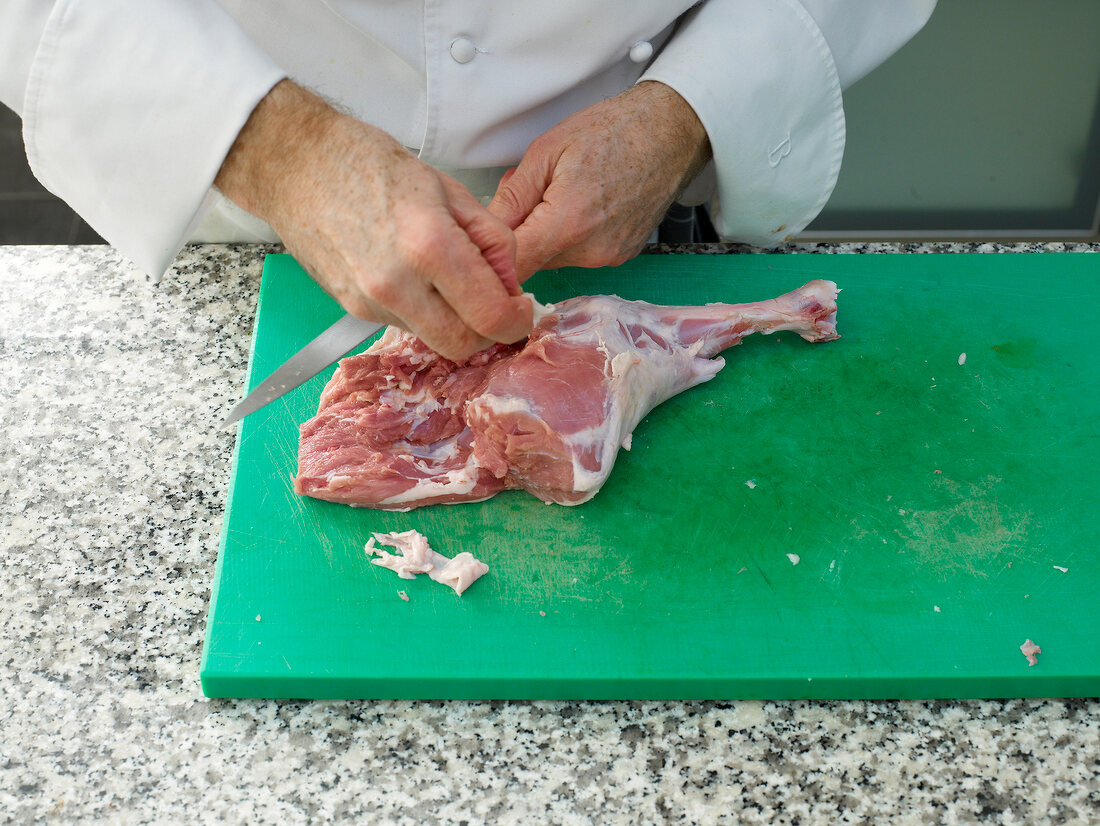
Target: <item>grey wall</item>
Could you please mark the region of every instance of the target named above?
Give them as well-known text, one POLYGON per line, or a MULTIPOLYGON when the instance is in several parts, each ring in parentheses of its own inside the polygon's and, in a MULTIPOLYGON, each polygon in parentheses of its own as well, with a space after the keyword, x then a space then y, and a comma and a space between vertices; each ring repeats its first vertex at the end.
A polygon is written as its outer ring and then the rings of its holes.
POLYGON ((845 93, 848 136, 843 167, 833 196, 812 229, 914 229, 989 232, 993 230, 1088 230, 1096 217, 1100 175, 1100 5, 1096 0, 941 0, 928 25, 896 55, 845 93))

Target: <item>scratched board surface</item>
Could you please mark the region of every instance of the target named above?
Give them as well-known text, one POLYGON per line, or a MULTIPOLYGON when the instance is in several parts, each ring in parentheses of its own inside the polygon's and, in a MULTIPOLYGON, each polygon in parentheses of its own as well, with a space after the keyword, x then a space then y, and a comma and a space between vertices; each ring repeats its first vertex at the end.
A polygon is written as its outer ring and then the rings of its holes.
MULTIPOLYGON (((644 256, 612 271, 568 269, 538 274, 527 286, 544 302, 597 291, 663 303, 759 300, 823 276, 840 284, 839 341, 814 346, 790 334, 751 338, 726 353, 727 366, 715 379, 663 404, 642 421, 599 496, 579 507, 546 506, 523 492, 508 492, 486 502, 387 514, 301 498, 293 494, 298 425, 312 415, 330 370, 241 423, 202 662, 202 683, 209 696, 460 698, 799 698, 1100 695, 1100 543, 1094 525, 1100 490, 1100 371, 1092 342, 1100 290, 1100 256, 1082 254, 644 256), (461 597, 425 577, 408 582, 371 563, 362 549, 370 532, 417 528, 444 554, 472 551, 491 571, 461 597), (1027 638, 1043 648, 1033 668, 1019 649, 1027 638)), ((249 378, 252 387, 342 313, 285 255, 265 263, 249 378)))

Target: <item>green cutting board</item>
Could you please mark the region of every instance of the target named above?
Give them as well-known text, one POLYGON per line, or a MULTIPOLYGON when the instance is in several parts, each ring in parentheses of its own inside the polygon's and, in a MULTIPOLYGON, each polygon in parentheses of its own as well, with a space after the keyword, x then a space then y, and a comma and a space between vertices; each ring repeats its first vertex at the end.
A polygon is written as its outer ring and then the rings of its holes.
MULTIPOLYGON (((727 366, 715 379, 667 402, 644 419, 599 496, 579 507, 548 506, 516 490, 483 502, 388 514, 301 498, 292 493, 299 424, 311 416, 331 369, 241 423, 209 615, 200 679, 208 696, 416 698, 864 698, 1100 695, 1100 540, 1096 531, 1100 450, 1100 374, 1094 341, 1100 293, 1100 256, 1085 254, 643 256, 617 269, 551 271, 527 284, 543 302, 586 293, 609 293, 661 303, 738 302, 772 297, 817 277, 839 283, 839 341, 814 346, 790 334, 750 338, 725 354, 727 366), (424 577, 409 582, 371 563, 362 548, 372 531, 420 530, 445 555, 471 550, 491 570, 461 597, 424 577), (1019 649, 1028 638, 1042 647, 1034 668, 1019 649)), ((249 377, 250 388, 342 313, 287 256, 271 256, 265 263, 249 377)))

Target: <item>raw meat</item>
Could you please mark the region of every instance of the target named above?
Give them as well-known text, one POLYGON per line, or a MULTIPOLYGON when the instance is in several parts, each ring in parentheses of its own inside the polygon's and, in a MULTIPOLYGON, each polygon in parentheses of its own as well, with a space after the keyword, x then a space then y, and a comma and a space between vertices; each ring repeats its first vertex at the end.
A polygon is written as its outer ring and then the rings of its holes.
MULTIPOLYGON (((453 558, 449 558, 432 550, 425 536, 414 530, 386 534, 373 533, 365 548, 368 555, 378 554, 379 558, 371 560, 373 564, 393 570, 403 579, 414 579, 417 574, 426 573, 435 581, 453 588, 459 596, 475 581, 489 571, 488 566, 478 560, 470 552, 461 552, 453 558), (376 543, 387 545, 399 551, 398 555, 376 549, 376 543)), ((406 594, 403 599, 408 600, 406 594)))
POLYGON ((1029 662, 1029 666, 1035 666, 1038 662, 1037 655, 1041 653, 1041 648, 1028 638, 1019 648, 1029 662))
POLYGON ((526 342, 493 346, 458 364, 442 358, 409 334, 392 327, 364 353, 344 359, 322 393, 317 415, 301 426, 297 493, 356 506, 403 510, 429 504, 485 500, 504 489, 523 488, 546 502, 575 505, 593 497, 608 477, 620 447, 628 447, 633 429, 652 408, 679 392, 712 378, 725 364, 715 355, 754 332, 769 334, 788 329, 813 342, 835 340, 836 284, 818 279, 775 299, 741 305, 662 306, 610 296, 575 297, 547 309, 526 342))

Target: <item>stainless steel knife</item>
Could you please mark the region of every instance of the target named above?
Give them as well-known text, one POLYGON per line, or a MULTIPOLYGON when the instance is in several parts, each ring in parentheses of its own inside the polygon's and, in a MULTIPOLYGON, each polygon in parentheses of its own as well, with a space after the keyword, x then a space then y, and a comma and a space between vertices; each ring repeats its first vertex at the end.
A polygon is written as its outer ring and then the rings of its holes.
POLYGON ((258 410, 304 383, 351 350, 364 342, 385 325, 356 318, 350 314, 346 314, 304 347, 256 387, 230 412, 224 424, 231 424, 258 410))

